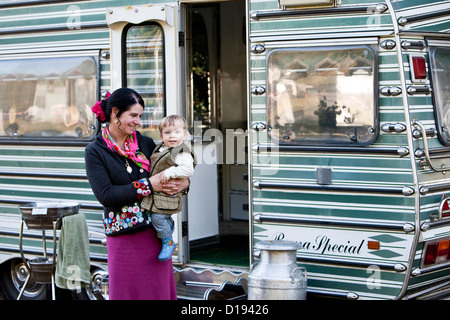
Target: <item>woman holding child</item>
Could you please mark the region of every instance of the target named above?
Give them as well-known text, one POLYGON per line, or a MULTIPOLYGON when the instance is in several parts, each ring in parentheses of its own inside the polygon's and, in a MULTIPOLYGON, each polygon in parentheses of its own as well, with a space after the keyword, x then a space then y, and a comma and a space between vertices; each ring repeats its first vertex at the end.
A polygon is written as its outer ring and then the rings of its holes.
POLYGON ((187 179, 171 180, 163 184, 158 176, 150 177, 150 157, 156 145, 151 138, 141 135, 136 129, 139 125, 145 107, 143 99, 135 90, 123 88, 115 91, 106 99, 96 103, 92 109, 100 123, 105 123, 101 131, 85 149, 86 172, 92 189, 99 202, 104 206, 103 221, 107 238, 109 283, 110 300, 169 300, 177 298, 171 258, 161 262, 158 257, 161 251, 161 240, 157 238, 155 230, 149 221, 150 212, 140 207, 141 200, 154 192, 164 192, 168 194, 179 193, 190 185, 187 179))

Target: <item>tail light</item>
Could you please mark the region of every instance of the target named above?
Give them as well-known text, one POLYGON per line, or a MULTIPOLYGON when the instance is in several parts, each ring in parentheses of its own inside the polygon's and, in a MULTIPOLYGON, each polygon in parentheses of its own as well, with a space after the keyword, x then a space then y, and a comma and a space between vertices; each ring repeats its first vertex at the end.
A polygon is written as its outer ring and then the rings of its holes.
POLYGON ((430 243, 427 245, 424 257, 424 265, 429 265, 438 264, 444 262, 450 261, 450 239, 445 239, 430 243))
POLYGON ((444 194, 442 199, 439 205, 438 214, 439 215, 438 218, 440 219, 445 218, 450 216, 450 207, 449 202, 450 198, 447 198, 445 194, 444 194))
POLYGON ((426 62, 425 57, 422 55, 418 55, 412 54, 414 55, 410 55, 410 68, 411 78, 412 82, 423 82, 427 79, 427 75, 426 62))

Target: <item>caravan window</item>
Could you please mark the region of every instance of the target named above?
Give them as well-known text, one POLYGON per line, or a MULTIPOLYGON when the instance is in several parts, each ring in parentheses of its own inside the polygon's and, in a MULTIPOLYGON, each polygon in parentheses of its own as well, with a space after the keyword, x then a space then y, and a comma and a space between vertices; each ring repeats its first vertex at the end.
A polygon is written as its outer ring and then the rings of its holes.
POLYGON ((372 143, 376 138, 377 127, 375 89, 376 54, 369 46, 356 46, 354 47, 291 49, 284 49, 272 50, 267 59, 267 75, 268 119, 269 133, 273 139, 281 143, 294 144, 341 144, 366 145, 372 143))
POLYGON ((0 136, 7 137, 37 138, 41 140, 58 137, 83 138, 91 137, 95 132, 94 118, 90 108, 95 103, 97 96, 97 63, 95 59, 90 57, 63 57, 59 58, 50 58, 7 60, 0 61, 0 108, 2 115, 0 119, 0 136))
POLYGON ((444 144, 449 145, 450 143, 450 48, 446 47, 438 47, 430 49, 430 59, 432 70, 433 86, 435 97, 435 101, 438 125, 437 125, 440 138, 444 144))
POLYGON ((160 140, 158 128, 159 123, 166 113, 165 107, 164 42, 163 30, 159 25, 153 24, 147 25, 132 26, 127 30, 126 37, 126 86, 135 90, 141 95, 144 100, 146 106, 142 118, 140 132, 151 137, 156 140, 160 140))

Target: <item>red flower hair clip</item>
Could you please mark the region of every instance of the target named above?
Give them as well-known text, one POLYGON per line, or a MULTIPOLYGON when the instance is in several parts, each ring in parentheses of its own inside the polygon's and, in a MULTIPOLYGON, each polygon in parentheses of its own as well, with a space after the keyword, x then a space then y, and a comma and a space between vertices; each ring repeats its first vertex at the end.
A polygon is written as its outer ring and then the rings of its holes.
MULTIPOLYGON (((97 119, 100 119, 103 123, 106 119, 106 117, 101 105, 102 99, 101 101, 97 101, 91 109, 94 114, 96 114, 97 119)), ((108 92, 106 94, 106 98, 104 99, 103 100, 107 100, 109 98, 111 94, 108 92)))

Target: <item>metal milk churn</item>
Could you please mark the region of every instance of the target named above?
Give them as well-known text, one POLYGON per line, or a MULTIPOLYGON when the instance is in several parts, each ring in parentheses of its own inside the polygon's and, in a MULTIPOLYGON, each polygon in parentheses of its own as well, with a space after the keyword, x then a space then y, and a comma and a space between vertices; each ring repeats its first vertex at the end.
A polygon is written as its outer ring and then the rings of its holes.
POLYGON ((306 300, 306 290, 307 284, 306 273, 306 269, 302 267, 297 267, 296 260, 296 251, 302 248, 301 243, 290 241, 278 241, 262 241, 255 244, 255 249, 260 249, 261 252, 259 264, 253 270, 248 277, 248 300, 306 300))

